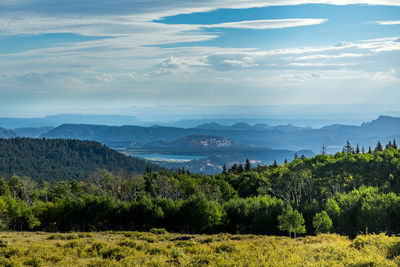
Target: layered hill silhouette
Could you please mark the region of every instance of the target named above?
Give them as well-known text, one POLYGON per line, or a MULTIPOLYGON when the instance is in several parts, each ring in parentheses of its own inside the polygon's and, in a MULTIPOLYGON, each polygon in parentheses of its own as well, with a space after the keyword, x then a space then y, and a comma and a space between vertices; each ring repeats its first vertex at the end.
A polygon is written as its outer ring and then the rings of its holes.
POLYGON ((11 130, 10 130, 3 128, 0 127, 0 138, 8 138, 17 137, 18 135, 18 134, 11 130))
POLYGON ((250 147, 268 147, 278 149, 288 149, 293 150, 310 149, 317 153, 320 151, 322 145, 326 146, 334 152, 338 150, 349 140, 354 144, 358 144, 361 146, 374 146, 378 140, 385 142, 394 138, 400 138, 400 118, 385 116, 381 116, 375 120, 358 126, 344 125, 337 124, 315 129, 307 127, 297 127, 292 125, 272 126, 261 124, 249 125, 245 123, 238 123, 231 126, 225 126, 214 123, 207 124, 192 128, 187 129, 183 128, 155 126, 150 127, 132 126, 112 126, 77 124, 64 124, 40 136, 46 138, 60 138, 90 140, 98 141, 112 146, 116 146, 120 144, 143 145, 154 142, 172 142, 177 139, 189 136, 207 135, 221 137, 234 140, 250 147))

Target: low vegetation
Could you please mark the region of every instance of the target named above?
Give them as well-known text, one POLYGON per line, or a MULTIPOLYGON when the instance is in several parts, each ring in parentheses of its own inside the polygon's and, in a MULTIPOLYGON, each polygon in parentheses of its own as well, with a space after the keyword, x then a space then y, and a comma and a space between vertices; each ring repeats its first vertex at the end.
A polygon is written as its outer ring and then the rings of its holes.
POLYGON ((400 237, 389 237, 383 234, 377 235, 359 235, 354 240, 334 234, 324 234, 293 239, 286 237, 220 234, 214 235, 191 235, 171 234, 162 229, 154 229, 149 232, 108 232, 86 233, 71 233, 57 234, 38 232, 1 232, 0 237, 0 266, 7 266, 204 266, 208 265, 217 266, 336 266, 344 265, 349 266, 398 266, 400 262, 400 237))

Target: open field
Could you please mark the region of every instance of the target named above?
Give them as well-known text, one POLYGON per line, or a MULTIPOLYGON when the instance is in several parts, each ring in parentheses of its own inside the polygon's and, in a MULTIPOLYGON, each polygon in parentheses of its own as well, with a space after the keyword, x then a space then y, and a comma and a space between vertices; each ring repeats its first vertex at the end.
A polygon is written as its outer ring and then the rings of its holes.
POLYGON ((353 240, 334 234, 329 234, 291 239, 287 237, 221 234, 215 235, 184 235, 168 233, 161 229, 148 232, 119 232, 73 233, 15 232, 0 232, 0 266, 174 266, 203 266, 207 265, 214 266, 333 266, 341 265, 348 266, 397 266, 400 262, 400 237, 389 237, 383 234, 377 235, 362 235, 353 240))

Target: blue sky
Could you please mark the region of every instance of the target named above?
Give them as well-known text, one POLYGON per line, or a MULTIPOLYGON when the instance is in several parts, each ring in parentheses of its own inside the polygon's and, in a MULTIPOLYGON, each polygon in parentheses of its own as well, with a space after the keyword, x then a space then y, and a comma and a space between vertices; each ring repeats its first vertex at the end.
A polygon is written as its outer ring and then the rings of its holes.
POLYGON ((26 116, 38 114, 71 113, 127 113, 130 106, 182 105, 205 106, 280 106, 283 113, 285 106, 310 106, 319 107, 340 105, 349 107, 349 112, 368 112, 359 108, 373 105, 377 113, 398 112, 400 107, 400 0, 292 0, 270 1, 238 0, 171 1, 153 0, 117 0, 111 1, 79 0, 1 0, 0 8, 0 116, 26 116))

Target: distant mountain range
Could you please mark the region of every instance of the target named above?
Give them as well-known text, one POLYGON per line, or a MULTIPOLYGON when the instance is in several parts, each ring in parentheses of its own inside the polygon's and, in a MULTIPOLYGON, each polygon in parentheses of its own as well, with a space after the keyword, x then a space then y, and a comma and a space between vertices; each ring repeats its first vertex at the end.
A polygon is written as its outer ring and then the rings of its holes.
MULTIPOLYGON (((383 144, 396 138, 400 144, 400 118, 385 116, 381 116, 374 120, 357 126, 349 125, 335 124, 316 129, 291 125, 270 126, 266 124, 258 123, 251 125, 241 122, 228 126, 213 122, 207 123, 191 128, 168 127, 155 125, 149 127, 128 125, 124 126, 111 126, 88 124, 63 124, 57 127, 24 127, 11 130, 0 127, 0 138, 27 137, 53 139, 72 139, 96 141, 109 146, 124 154, 155 158, 159 157, 156 155, 183 156, 189 156, 198 159, 184 162, 174 161, 156 162, 167 168, 176 168, 184 166, 194 172, 218 173, 224 164, 228 166, 234 163, 241 163, 248 157, 253 163, 270 164, 275 160, 281 163, 285 158, 291 160, 296 152, 299 157, 303 154, 308 157, 320 152, 324 144, 330 154, 341 150, 348 139, 354 147, 357 143, 367 151, 369 145, 374 148, 378 140, 383 144)), ((138 172, 143 169, 144 161, 140 162, 138 172)), ((32 153, 27 147, 27 152, 21 149, 19 153, 32 153)), ((9 157, 4 153, 3 159, 9 157)), ((32 158, 37 157, 33 153, 32 158)))
POLYGON ((158 126, 145 127, 141 126, 110 126, 87 124, 64 124, 55 128, 49 127, 39 127, 17 128, 13 130, 0 128, 0 137, 8 138, 17 136, 49 138, 60 138, 99 141, 112 147, 148 146, 155 147, 180 147, 201 146, 201 136, 214 137, 215 145, 210 139, 206 142, 213 146, 223 145, 224 143, 235 146, 248 147, 257 147, 279 149, 288 149, 294 151, 305 149, 319 153, 323 144, 328 148, 328 152, 333 153, 341 149, 348 139, 354 145, 359 144, 367 149, 369 145, 373 148, 378 140, 385 143, 393 139, 400 139, 400 118, 385 116, 381 116, 375 120, 357 126, 337 124, 327 126, 317 129, 306 127, 299 127, 291 125, 271 126, 259 123, 252 125, 245 123, 236 123, 231 126, 227 126, 216 123, 208 123, 192 128, 185 128, 158 126))
POLYGON ((201 135, 221 137, 236 141, 249 147, 268 147, 276 149, 288 149, 293 150, 310 149, 319 154, 322 145, 328 146, 328 151, 333 153, 340 149, 349 140, 353 145, 358 144, 361 146, 374 146, 378 140, 385 142, 394 138, 400 138, 400 118, 385 116, 381 116, 375 120, 358 126, 343 125, 337 124, 315 129, 307 127, 297 127, 292 125, 272 126, 261 124, 250 125, 245 123, 237 123, 231 126, 225 126, 214 123, 205 124, 194 128, 185 129, 185 128, 154 126, 150 127, 134 126, 114 126, 71 124, 64 124, 40 136, 46 138, 60 138, 90 140, 98 141, 109 145, 113 147, 122 145, 125 146, 142 146, 148 143, 157 142, 174 142, 180 138, 191 136, 201 135))
POLYGON ((112 115, 95 115, 73 114, 61 114, 59 115, 54 115, 48 116, 41 118, 0 118, 0 127, 11 129, 20 128, 32 127, 36 128, 41 127, 49 127, 47 126, 56 127, 67 123, 78 124, 96 124, 116 126, 125 125, 137 125, 143 123, 134 116, 112 115))
POLYGON ((27 137, 36 138, 49 131, 53 129, 55 127, 37 127, 39 128, 31 127, 27 127, 25 128, 18 128, 11 130, 17 135, 23 137, 27 137))

